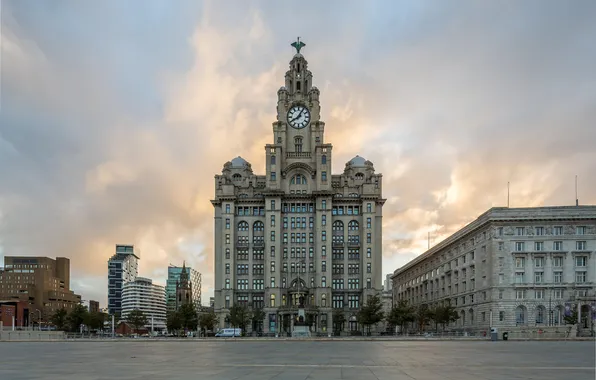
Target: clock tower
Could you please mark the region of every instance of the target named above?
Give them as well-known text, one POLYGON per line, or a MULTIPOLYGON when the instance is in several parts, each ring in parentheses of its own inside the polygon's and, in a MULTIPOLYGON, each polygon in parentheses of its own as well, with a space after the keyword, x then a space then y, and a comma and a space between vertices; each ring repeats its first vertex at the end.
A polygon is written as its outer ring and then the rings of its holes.
POLYGON ((330 182, 327 177, 328 170, 331 166, 331 144, 324 144, 324 132, 325 124, 320 117, 320 90, 312 85, 313 76, 308 67, 308 63, 300 51, 306 45, 299 39, 291 45, 296 48, 296 52, 289 64, 289 69, 285 75, 285 85, 278 90, 277 119, 273 124, 274 143, 266 145, 268 185, 272 189, 281 190, 289 193, 293 190, 286 187, 293 185, 307 185, 307 188, 294 189, 300 192, 307 190, 308 193, 319 190, 329 190, 330 182), (296 180, 284 181, 290 173, 300 171, 299 184, 296 180), (302 175, 309 180, 302 180, 302 175))

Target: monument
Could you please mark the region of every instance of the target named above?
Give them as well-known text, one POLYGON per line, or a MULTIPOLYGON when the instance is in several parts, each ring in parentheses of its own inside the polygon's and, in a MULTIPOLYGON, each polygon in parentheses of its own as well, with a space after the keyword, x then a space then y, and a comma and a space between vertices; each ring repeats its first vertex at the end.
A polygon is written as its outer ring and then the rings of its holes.
POLYGON ((308 325, 306 321, 306 317, 304 307, 304 302, 305 300, 304 293, 299 293, 299 297, 298 314, 294 321, 292 333, 292 337, 295 338, 305 337, 307 338, 311 336, 310 330, 308 325))

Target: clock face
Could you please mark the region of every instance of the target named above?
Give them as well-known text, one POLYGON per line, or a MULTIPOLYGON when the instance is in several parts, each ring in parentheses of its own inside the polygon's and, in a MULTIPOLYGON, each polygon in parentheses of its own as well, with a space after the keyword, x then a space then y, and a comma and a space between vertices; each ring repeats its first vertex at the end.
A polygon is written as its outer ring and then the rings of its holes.
POLYGON ((310 120, 310 114, 309 109, 302 105, 296 105, 291 108, 288 112, 287 119, 290 126, 297 129, 301 129, 305 127, 309 124, 310 120))

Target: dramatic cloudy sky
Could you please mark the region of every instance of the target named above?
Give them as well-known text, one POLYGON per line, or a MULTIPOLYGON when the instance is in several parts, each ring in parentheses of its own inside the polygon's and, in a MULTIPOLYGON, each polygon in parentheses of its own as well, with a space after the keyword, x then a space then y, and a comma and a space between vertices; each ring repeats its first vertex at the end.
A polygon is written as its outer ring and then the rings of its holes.
POLYGON ((205 303, 213 292, 212 215, 213 177, 227 160, 242 154, 259 173, 264 171, 264 144, 271 142, 277 92, 293 53, 289 43, 300 35, 308 46, 303 50, 320 91, 328 141, 334 144, 335 172, 342 170, 345 162, 357 153, 374 162, 377 171, 384 173, 384 273, 389 273, 426 249, 428 231, 437 242, 492 206, 505 206, 507 182, 511 181, 511 207, 574 204, 574 177, 579 175, 580 203, 596 203, 596 1, 581 1, 298 1, 71 1, 3 0, 1 4, 0 183, 0 255, 70 256, 74 290, 105 305, 107 261, 117 243, 132 243, 141 248, 140 273, 163 284, 168 263, 180 264, 184 259, 203 273, 205 303))

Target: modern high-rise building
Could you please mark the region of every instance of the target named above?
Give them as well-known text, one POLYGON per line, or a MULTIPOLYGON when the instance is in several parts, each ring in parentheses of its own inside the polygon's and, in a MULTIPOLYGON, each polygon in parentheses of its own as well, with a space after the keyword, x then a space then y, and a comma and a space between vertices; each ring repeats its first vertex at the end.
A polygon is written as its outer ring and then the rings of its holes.
POLYGON ((121 306, 122 304, 122 319, 126 320, 127 316, 132 310, 141 310, 148 319, 146 327, 150 328, 152 325, 155 330, 162 330, 166 328, 166 296, 165 287, 159 285, 153 284, 151 279, 140 277, 136 277, 135 281, 130 281, 123 284, 121 306))
POLYGON ((177 310, 177 291, 180 287, 180 277, 184 267, 188 277, 188 282, 187 284, 190 288, 190 298, 198 310, 201 305, 201 273, 183 264, 183 267, 179 267, 170 265, 168 268, 168 277, 166 283, 167 305, 168 311, 177 310))
POLYGON ((512 208, 499 207, 490 209, 468 225, 394 272, 393 279, 393 301, 405 300, 414 306, 425 304, 430 307, 448 302, 456 308, 459 318, 450 328, 463 331, 486 330, 490 327, 527 329, 528 326, 561 326, 566 315, 571 316, 574 310, 579 311, 581 329, 593 331, 596 318, 596 206, 566 206, 560 207, 512 208))
POLYGON ((138 274, 138 261, 140 258, 140 253, 138 249, 135 249, 133 245, 116 245, 115 253, 108 261, 108 310, 109 314, 117 314, 122 312, 121 299, 122 301, 122 291, 123 285, 127 282, 135 280, 138 274))
POLYGON ((57 310, 63 308, 69 311, 81 302, 81 296, 74 293, 70 288, 70 262, 68 258, 60 257, 53 259, 46 257, 17 257, 5 256, 4 261, 4 269, 0 270, 0 300, 7 301, 23 301, 29 305, 29 311, 32 315, 32 320, 37 321, 40 316, 42 320, 46 320, 57 310))
POLYGON ((307 314, 317 332, 331 331, 333 313, 344 313, 347 321, 347 328, 357 330, 356 313, 369 296, 382 292, 382 208, 385 201, 382 197, 382 175, 376 173, 372 163, 358 155, 346 163, 342 174, 332 174, 332 145, 325 141, 325 124, 320 117, 319 90, 313 86, 313 76, 300 50, 305 45, 299 41, 292 45, 297 50, 285 75, 285 85, 278 90, 277 119, 273 123, 273 141, 265 146, 266 166, 264 175, 256 175, 248 161, 238 157, 225 164, 221 175, 215 175, 215 198, 212 202, 215 215, 214 237, 215 255, 215 310, 224 326, 230 307, 237 302, 256 308, 263 308, 265 315, 264 332, 290 331, 297 315, 300 299, 305 300, 307 314))

